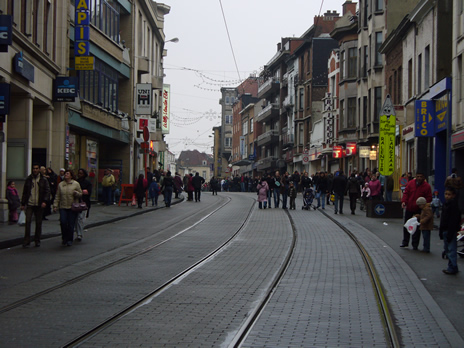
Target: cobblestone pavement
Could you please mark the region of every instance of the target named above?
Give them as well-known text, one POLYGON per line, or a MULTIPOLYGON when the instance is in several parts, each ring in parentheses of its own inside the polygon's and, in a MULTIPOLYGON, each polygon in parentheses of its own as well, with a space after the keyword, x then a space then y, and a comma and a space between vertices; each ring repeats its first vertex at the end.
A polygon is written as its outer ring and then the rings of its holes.
MULTIPOLYGON (((43 241, 41 248, 24 249, 17 247, 0 251, 0 309, 10 303, 99 267, 107 265, 150 245, 163 243, 160 247, 131 260, 92 275, 70 286, 45 295, 36 300, 0 314, 0 340, 2 347, 60 346, 134 302, 227 240, 240 225, 254 204, 255 209, 241 232, 223 251, 141 307, 87 341, 83 346, 94 347, 140 346, 145 347, 211 347, 227 346, 233 342, 277 275, 289 253, 293 235, 287 213, 280 209, 257 210, 254 194, 220 193, 218 197, 204 194, 201 203, 184 202, 169 209, 139 211, 131 207, 96 207, 93 212, 95 228, 89 228, 82 244, 62 249, 57 238, 43 241), (226 197, 233 198, 229 204, 198 225, 168 242, 163 242, 226 202, 226 197)), ((297 198, 297 210, 289 212, 296 228, 296 248, 282 279, 245 341, 245 347, 356 347, 387 346, 371 282, 359 252, 349 237, 321 211, 298 211, 301 203, 297 198)), ((358 216, 336 215, 337 220, 360 240, 370 255, 382 283, 402 346, 464 347, 464 341, 446 315, 450 310, 441 308, 435 300, 446 290, 431 294, 425 287, 421 268, 416 272, 416 264, 422 262, 429 267, 432 263, 411 251, 394 248, 388 236, 397 237, 398 222, 389 221, 390 226, 358 216)), ((12 228, 0 231, 0 242, 9 240, 8 234, 17 233, 12 228)), ((462 283, 461 274, 453 278, 443 276, 444 281, 462 283)), ((54 225, 56 234, 59 228, 54 220, 48 223, 49 236, 54 225)), ((457 301, 455 310, 462 309, 464 301, 457 301)), ((328 206, 324 213, 334 214, 328 206)))

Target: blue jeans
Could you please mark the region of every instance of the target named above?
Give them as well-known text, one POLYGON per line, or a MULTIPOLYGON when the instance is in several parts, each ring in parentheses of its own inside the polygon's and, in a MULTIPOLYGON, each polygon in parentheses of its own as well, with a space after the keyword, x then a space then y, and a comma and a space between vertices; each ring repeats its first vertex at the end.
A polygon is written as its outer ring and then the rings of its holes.
POLYGON ((267 193, 267 199, 269 206, 269 208, 271 208, 272 196, 273 190, 268 190, 267 193))
POLYGON ((274 192, 274 204, 277 209, 279 207, 280 195, 280 191, 277 189, 275 189, 274 192))
POLYGON ((454 272, 452 273, 458 272, 457 257, 457 240, 455 231, 453 237, 450 242, 447 241, 447 237, 448 231, 443 231, 444 247, 445 252, 447 253, 448 259, 448 265, 447 270, 450 272, 454 272))
POLYGON ((282 207, 283 209, 287 209, 287 200, 288 196, 287 193, 283 193, 282 196, 282 207))
POLYGON ((245 192, 245 183, 243 182, 241 182, 240 186, 241 184, 241 192, 245 192))
POLYGON ((344 195, 339 195, 341 194, 334 193, 335 198, 334 203, 334 210, 336 214, 339 210, 341 214, 342 212, 343 214, 343 207, 344 199, 344 195))
POLYGON ((427 252, 431 251, 430 250, 430 241, 431 231, 429 230, 421 230, 421 231, 423 238, 423 250, 427 252))
POLYGON ((114 202, 113 201, 112 187, 110 186, 106 187, 103 187, 102 194, 103 194, 104 204, 106 205, 110 205, 114 202))
POLYGON ((320 207, 321 205, 321 200, 322 202, 322 208, 325 209, 325 205, 326 199, 325 194, 324 194, 321 192, 317 192, 316 194, 316 198, 318 203, 317 207, 320 207), (321 199, 322 197, 322 201, 321 199))
POLYGON ((166 206, 166 207, 170 207, 172 198, 173 188, 172 186, 166 186, 164 189, 164 199, 166 206))
POLYGON ((386 196, 385 200, 388 202, 391 202, 392 200, 392 195, 393 191, 388 191, 387 189, 385 196, 386 196))
POLYGON ((62 237, 63 242, 68 242, 72 243, 73 241, 75 223, 77 218, 78 213, 73 211, 70 209, 59 209, 60 217, 60 222, 62 237))

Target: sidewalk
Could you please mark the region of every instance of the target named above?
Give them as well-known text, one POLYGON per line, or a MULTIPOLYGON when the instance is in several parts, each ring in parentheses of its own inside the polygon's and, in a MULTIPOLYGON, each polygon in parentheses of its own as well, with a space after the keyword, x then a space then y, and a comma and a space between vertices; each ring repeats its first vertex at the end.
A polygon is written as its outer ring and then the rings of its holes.
MULTIPOLYGON (((110 206, 105 206, 100 203, 92 203, 89 216, 85 223, 85 229, 110 223, 134 216, 146 213, 164 207, 164 203, 161 196, 158 202, 158 207, 152 207, 150 201, 146 207, 144 203, 142 210, 135 206, 127 205, 123 202, 120 207, 116 204, 110 206)), ((0 249, 10 248, 15 246, 22 245, 24 235, 25 227, 17 225, 9 225, 8 222, 0 223, 0 249)), ((42 222, 42 240, 61 235, 58 213, 54 213, 47 217, 49 219, 42 222)), ((35 222, 33 221, 31 225, 31 241, 35 232, 35 222)), ((172 205, 180 203, 184 197, 178 199, 172 198, 172 205)))

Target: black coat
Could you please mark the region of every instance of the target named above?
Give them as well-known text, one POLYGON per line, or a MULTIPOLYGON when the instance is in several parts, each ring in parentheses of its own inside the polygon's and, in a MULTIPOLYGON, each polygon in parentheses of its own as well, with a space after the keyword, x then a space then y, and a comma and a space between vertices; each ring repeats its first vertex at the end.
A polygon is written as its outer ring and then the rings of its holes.
POLYGON ((198 175, 195 175, 192 180, 192 184, 196 190, 201 189, 202 185, 205 183, 205 179, 202 177, 198 175))
POLYGON ((333 183, 332 188, 333 192, 339 195, 344 195, 346 190, 347 183, 347 179, 345 175, 341 174, 340 174, 333 179, 333 183))
POLYGON ((322 177, 319 177, 319 178, 316 185, 316 192, 320 192, 324 194, 327 193, 328 189, 328 181, 326 176, 322 177))
POLYGON ((443 205, 439 231, 441 237, 444 231, 448 231, 447 238, 448 242, 451 242, 453 238, 456 238, 456 234, 461 228, 461 213, 459 209, 458 203, 456 199, 451 200, 447 201, 443 205))
POLYGON ((356 194, 360 195, 360 189, 359 180, 355 177, 350 177, 346 186, 346 192, 352 194, 356 193, 356 194))

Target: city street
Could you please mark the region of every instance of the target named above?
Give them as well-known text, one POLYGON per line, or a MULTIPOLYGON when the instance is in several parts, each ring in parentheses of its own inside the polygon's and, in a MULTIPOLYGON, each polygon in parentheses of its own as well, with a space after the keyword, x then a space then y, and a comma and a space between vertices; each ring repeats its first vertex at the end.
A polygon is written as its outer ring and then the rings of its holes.
POLYGON ((170 208, 118 206, 93 206, 83 240, 70 247, 62 247, 56 213, 44 222, 44 237, 40 248, 22 249, 20 239, 25 227, 1 225, 0 242, 4 248, 0 252, 0 339, 1 347, 56 347, 80 345, 86 347, 236 347, 377 347, 405 346, 464 347, 464 325, 462 318, 464 297, 462 272, 455 276, 443 275, 447 261, 441 258, 442 244, 435 229, 432 233, 431 254, 400 248, 403 220, 370 218, 358 210, 356 215, 335 215, 331 204, 323 210, 302 210, 301 193, 297 198, 297 210, 258 209, 255 193, 220 193, 216 196, 203 192, 199 203, 176 199, 170 208))

